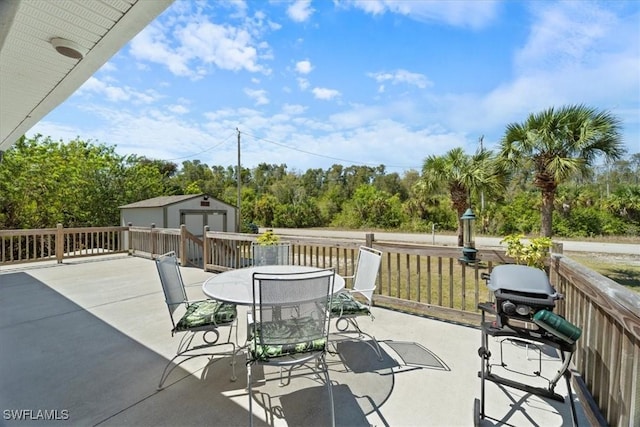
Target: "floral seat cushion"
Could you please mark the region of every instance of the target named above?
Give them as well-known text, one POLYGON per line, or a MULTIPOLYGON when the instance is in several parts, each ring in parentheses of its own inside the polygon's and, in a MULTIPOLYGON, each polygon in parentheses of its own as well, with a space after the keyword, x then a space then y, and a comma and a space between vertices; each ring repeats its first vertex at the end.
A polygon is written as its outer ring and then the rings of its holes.
POLYGON ((222 302, 214 300, 204 300, 191 303, 183 317, 178 322, 175 329, 177 331, 184 331, 200 327, 222 325, 233 322, 237 316, 237 306, 234 304, 222 302))
POLYGON ((333 296, 331 307, 332 316, 357 315, 370 315, 370 311, 368 306, 356 300, 351 293, 345 292, 341 292, 333 296))
POLYGON ((272 321, 263 323, 259 325, 255 335, 251 337, 249 349, 252 360, 266 361, 272 358, 293 354, 325 350, 326 338, 314 338, 321 334, 322 329, 322 325, 319 325, 317 320, 307 317, 272 321))

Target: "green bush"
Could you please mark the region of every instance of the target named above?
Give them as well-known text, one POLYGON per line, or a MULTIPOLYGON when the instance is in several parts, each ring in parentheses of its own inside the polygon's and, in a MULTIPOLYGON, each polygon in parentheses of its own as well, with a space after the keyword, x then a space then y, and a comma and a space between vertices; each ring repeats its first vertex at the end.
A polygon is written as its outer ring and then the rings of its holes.
POLYGON ((507 243, 506 255, 515 259, 517 264, 522 264, 541 269, 545 269, 545 261, 549 254, 549 250, 552 246, 552 242, 550 238, 545 237, 541 237, 529 239, 529 243, 525 244, 521 241, 525 236, 521 234, 513 234, 504 237, 500 243, 507 243))

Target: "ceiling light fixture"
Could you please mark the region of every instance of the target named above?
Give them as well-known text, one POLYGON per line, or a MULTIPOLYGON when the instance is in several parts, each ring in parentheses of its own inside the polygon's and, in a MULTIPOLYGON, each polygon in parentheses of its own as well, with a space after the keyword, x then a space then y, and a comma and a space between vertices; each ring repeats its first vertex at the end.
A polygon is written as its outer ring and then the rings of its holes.
POLYGON ((84 50, 81 46, 74 42, 63 38, 51 38, 50 42, 57 52, 64 56, 75 59, 82 59, 84 56, 84 50))

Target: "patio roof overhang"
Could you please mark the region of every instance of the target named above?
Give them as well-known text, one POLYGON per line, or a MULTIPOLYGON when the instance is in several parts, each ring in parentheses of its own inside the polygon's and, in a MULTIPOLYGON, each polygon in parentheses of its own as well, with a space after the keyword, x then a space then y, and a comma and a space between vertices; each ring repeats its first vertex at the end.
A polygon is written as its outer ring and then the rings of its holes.
POLYGON ((71 0, 63 1, 34 0, 30 1, 2 0, 0 4, 0 151, 6 150, 21 136, 73 93, 129 41, 170 5, 174 0, 71 0), (65 56, 57 51, 52 40, 57 38, 65 40, 83 56, 79 59, 65 56))

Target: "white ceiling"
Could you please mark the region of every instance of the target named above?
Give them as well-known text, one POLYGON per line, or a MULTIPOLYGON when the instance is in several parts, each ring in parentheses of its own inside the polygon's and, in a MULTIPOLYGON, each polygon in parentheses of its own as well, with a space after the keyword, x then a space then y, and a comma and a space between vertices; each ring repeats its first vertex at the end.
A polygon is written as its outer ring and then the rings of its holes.
POLYGON ((0 151, 5 150, 53 109, 64 101, 130 40, 171 4, 172 0, 0 0, 0 151), (56 52, 50 42, 51 38, 62 38, 73 41, 87 53, 79 60, 66 57, 56 52))

